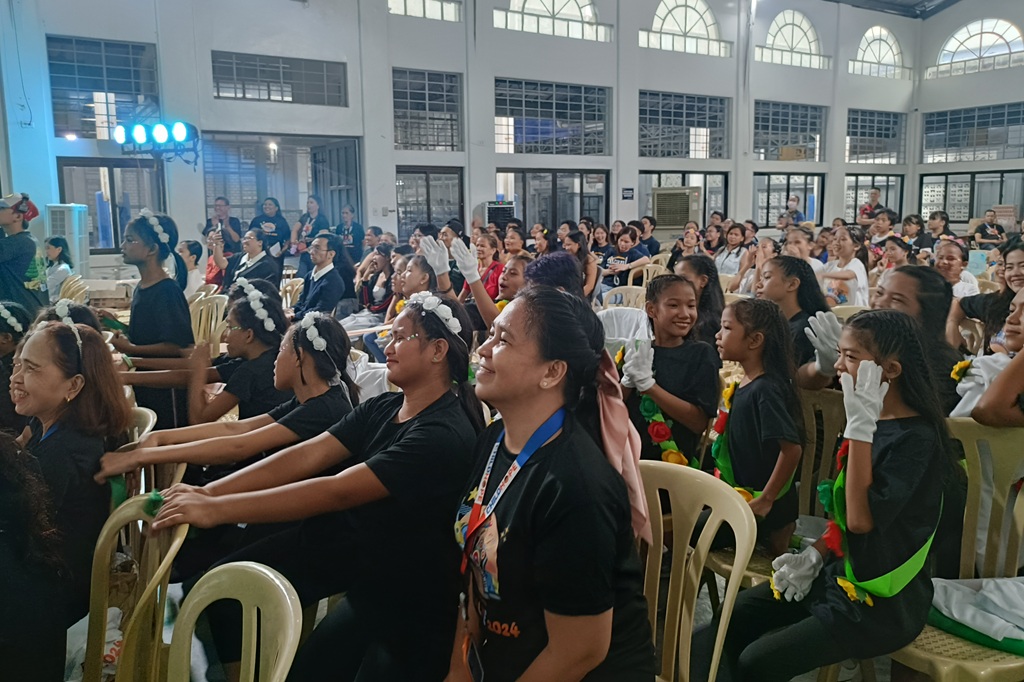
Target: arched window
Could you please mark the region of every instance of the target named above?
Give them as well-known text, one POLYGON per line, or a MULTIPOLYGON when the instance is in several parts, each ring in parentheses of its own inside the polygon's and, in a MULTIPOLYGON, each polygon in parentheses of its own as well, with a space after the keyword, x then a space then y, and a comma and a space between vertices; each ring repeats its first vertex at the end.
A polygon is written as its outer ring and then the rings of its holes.
POLYGON ((880 26, 874 26, 865 33, 860 42, 856 59, 849 62, 849 74, 902 79, 907 79, 911 77, 910 70, 903 67, 903 61, 901 48, 897 39, 887 28, 880 26))
POLYGON ((651 31, 640 29, 640 47, 720 57, 731 57, 732 44, 719 39, 719 28, 716 18, 705 0, 661 0, 655 14, 651 31))
POLYGON ((938 65, 969 61, 1021 52, 1024 52, 1024 41, 1018 28, 1010 22, 1001 19, 985 18, 973 22, 956 31, 947 41, 939 54, 938 65))
POLYGON ((755 60, 775 64, 827 70, 831 68, 831 57, 822 56, 820 44, 816 31, 808 18, 801 12, 794 10, 785 10, 777 15, 769 27, 766 44, 755 48, 755 60))
POLYGON ((510 0, 509 9, 493 9, 493 24, 494 28, 603 42, 610 42, 612 38, 612 26, 598 23, 597 11, 591 0, 510 0))

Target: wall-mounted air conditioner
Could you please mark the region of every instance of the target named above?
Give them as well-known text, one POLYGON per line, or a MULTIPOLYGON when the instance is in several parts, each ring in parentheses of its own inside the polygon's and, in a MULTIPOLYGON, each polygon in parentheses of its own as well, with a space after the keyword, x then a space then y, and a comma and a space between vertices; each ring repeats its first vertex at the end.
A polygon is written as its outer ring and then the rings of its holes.
POLYGON ((68 242, 75 273, 80 275, 84 278, 89 278, 90 274, 89 258, 90 254, 89 223, 88 206, 80 204, 47 204, 46 209, 46 218, 45 233, 46 237, 57 236, 64 237, 68 242))
POLYGON ((701 224, 701 213, 702 187, 676 187, 674 188, 654 188, 652 192, 653 214, 657 222, 657 232, 664 234, 671 232, 674 236, 679 234, 686 223, 692 220, 701 224))

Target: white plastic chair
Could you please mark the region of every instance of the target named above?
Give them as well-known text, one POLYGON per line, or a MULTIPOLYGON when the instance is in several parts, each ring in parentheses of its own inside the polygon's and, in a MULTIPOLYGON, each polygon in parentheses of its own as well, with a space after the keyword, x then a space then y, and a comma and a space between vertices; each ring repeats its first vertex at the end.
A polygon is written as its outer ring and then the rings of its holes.
POLYGON ((639 308, 623 307, 615 307, 599 311, 597 314, 604 327, 605 335, 605 348, 614 356, 621 347, 626 346, 637 340, 651 340, 652 335, 650 322, 645 310, 639 308))

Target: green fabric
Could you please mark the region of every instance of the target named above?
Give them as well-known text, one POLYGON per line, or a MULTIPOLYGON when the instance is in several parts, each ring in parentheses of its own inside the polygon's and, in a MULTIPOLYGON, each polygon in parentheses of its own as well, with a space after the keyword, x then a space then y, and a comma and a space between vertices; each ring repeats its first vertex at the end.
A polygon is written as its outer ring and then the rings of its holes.
MULTIPOLYGON (((732 466, 728 443, 728 418, 726 418, 723 431, 712 444, 712 455, 722 480, 734 488, 740 487, 756 498, 760 497, 763 491, 759 491, 746 487, 737 486, 732 466)), ((778 494, 776 499, 782 498, 791 488, 796 472, 795 470, 793 475, 788 479, 778 494)))
POLYGON ((950 618, 932 606, 928 616, 928 623, 937 628, 971 642, 992 649, 1014 654, 1020 656, 1024 656, 1024 640, 1010 639, 996 640, 950 618))
POLYGON ((120 475, 109 479, 111 494, 112 507, 116 509, 127 500, 127 485, 124 475, 120 475))
POLYGON ((156 516, 162 506, 164 499, 160 493, 160 492, 153 490, 147 498, 143 509, 146 514, 152 517, 156 516))

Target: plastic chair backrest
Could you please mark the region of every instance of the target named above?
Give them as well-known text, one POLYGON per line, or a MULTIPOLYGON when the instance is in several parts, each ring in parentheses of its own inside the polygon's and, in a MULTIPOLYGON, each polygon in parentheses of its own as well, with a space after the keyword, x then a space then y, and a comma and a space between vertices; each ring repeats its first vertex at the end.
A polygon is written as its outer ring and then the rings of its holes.
POLYGON ((129 442, 136 442, 140 440, 151 432, 155 426, 157 418, 156 413, 152 410, 147 408, 135 406, 131 410, 131 425, 127 434, 129 442))
POLYGON ((736 275, 719 274, 719 282, 723 292, 728 291, 729 286, 732 282, 736 275))
POLYGON ((619 307, 642 308, 645 298, 646 293, 644 287, 632 286, 615 287, 604 294, 604 302, 603 306, 605 310, 612 308, 619 307), (618 296, 621 296, 621 302, 617 303, 611 301, 618 296))
MULTIPOLYGON (((137 555, 131 558, 138 563, 138 577, 126 601, 120 628, 123 634, 122 652, 118 664, 117 682, 146 681, 162 679, 162 637, 167 587, 172 563, 188 532, 188 525, 180 525, 171 531, 146 535, 137 555)), ((126 526, 138 528, 142 523, 150 523, 153 518, 144 511, 148 499, 144 496, 137 496, 127 501, 112 512, 100 533, 93 559, 86 655, 82 682, 101 682, 107 623, 107 612, 110 600, 112 555, 117 548, 121 530, 126 526)))
POLYGON ((965 318, 959 322, 959 330, 966 346, 970 354, 975 356, 980 355, 985 345, 986 337, 984 323, 979 320, 971 318, 965 318))
POLYGON ((82 280, 81 275, 75 274, 70 275, 62 282, 60 294, 60 298, 67 298, 67 292, 76 287, 82 280))
POLYGON ((725 302, 727 305, 740 300, 749 299, 753 297, 747 294, 735 293, 725 293, 724 296, 725 302))
POLYGON ((627 286, 637 286, 634 281, 639 273, 641 280, 640 287, 645 288, 651 279, 661 275, 668 274, 668 269, 661 265, 652 263, 630 271, 627 281, 627 286))
POLYGON ((198 616, 212 602, 228 599, 240 602, 242 607, 242 653, 240 681, 256 682, 257 633, 259 637, 259 682, 284 682, 299 644, 302 625, 302 609, 297 593, 283 576, 269 567, 250 562, 236 562, 217 567, 205 574, 190 592, 177 616, 168 659, 167 680, 188 680, 190 676, 192 638, 198 616))
POLYGON ((1001 285, 997 282, 986 279, 980 278, 979 277, 978 282, 979 289, 981 293, 998 293, 1001 289, 1001 285))
POLYGON ((205 284, 200 286, 197 290, 197 292, 202 292, 204 295, 209 296, 215 294, 218 290, 218 285, 214 284, 205 284))
POLYGON ((1018 568, 1018 558, 1024 519, 1024 502, 1019 494, 1011 498, 1010 492, 1021 477, 1021 472, 1024 467, 1024 428, 1000 428, 984 426, 968 418, 951 418, 946 420, 953 438, 962 444, 967 464, 968 488, 962 538, 960 566, 960 579, 976 578, 975 567, 979 518, 979 507, 987 468, 991 470, 991 508, 987 531, 986 551, 980 577, 1016 577, 1018 568), (1002 537, 1004 524, 1013 520, 1005 545, 1002 537), (999 553, 1005 549, 1004 561, 999 565, 999 553), (982 450, 986 460, 983 467, 982 450))
POLYGON ((62 298, 65 298, 73 302, 83 304, 86 302, 88 289, 87 285, 81 282, 76 282, 66 289, 62 287, 62 298))
POLYGON ((195 302, 190 309, 192 316, 192 325, 196 344, 205 343, 219 343, 219 338, 214 338, 215 329, 223 320, 228 299, 226 295, 212 295, 203 298, 195 302))
POLYGON ((676 464, 642 460, 640 468, 652 526, 653 546, 647 546, 644 589, 652 631, 657 640, 656 631, 664 537, 664 522, 659 491, 667 491, 672 510, 672 562, 667 599, 661 666, 659 679, 688 681, 695 608, 705 564, 714 536, 724 522, 734 531, 736 542, 735 560, 722 605, 709 682, 714 682, 730 617, 746 568, 754 549, 756 534, 755 518, 745 500, 728 485, 705 472, 676 464), (692 551, 689 542, 699 516, 705 507, 710 508, 710 516, 692 551))
POLYGON ((192 304, 206 296, 204 292, 198 290, 186 298, 188 304, 191 308, 192 304))
POLYGON ((845 407, 841 390, 823 389, 818 391, 800 390, 800 396, 804 419, 805 441, 801 461, 799 492, 799 513, 820 517, 825 517, 825 512, 817 493, 817 486, 821 481, 835 478, 835 457, 846 423, 845 407))
POLYGON ((848 305, 840 305, 832 308, 831 310, 839 320, 840 322, 844 322, 857 313, 870 309, 866 306, 848 305))
POLYGON ((652 257, 651 260, 652 264, 658 265, 667 269, 669 262, 671 258, 671 253, 661 253, 652 257))
POLYGON ((598 312, 597 314, 603 325, 605 338, 605 346, 614 357, 619 348, 635 340, 651 340, 651 326, 646 311, 640 308, 626 307, 612 307, 598 312))
POLYGON ((280 291, 282 298, 282 305, 286 308, 291 308, 297 303, 304 287, 304 279, 300 278, 285 279, 281 284, 280 291))

